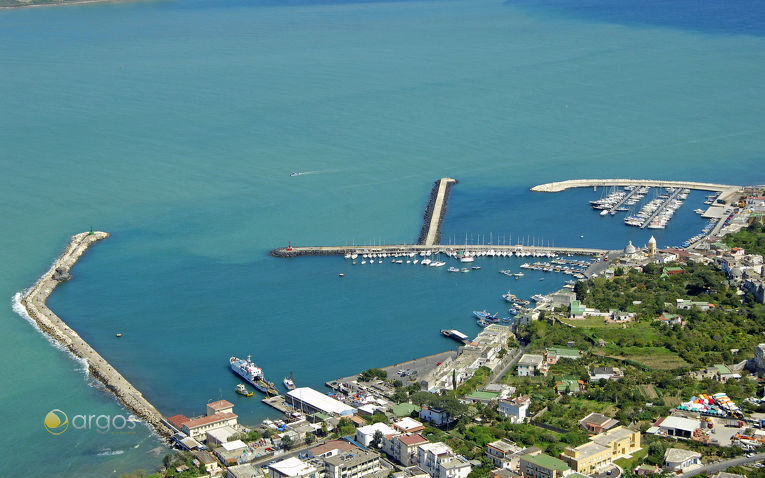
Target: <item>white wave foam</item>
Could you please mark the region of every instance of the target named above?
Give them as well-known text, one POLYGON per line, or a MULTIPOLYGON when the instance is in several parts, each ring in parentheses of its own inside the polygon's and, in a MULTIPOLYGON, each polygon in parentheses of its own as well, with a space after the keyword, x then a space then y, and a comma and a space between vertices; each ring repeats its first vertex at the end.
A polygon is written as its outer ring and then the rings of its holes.
POLYGON ((41 329, 35 320, 31 318, 22 304, 21 301, 26 291, 21 291, 14 294, 11 301, 12 305, 12 310, 30 324, 55 348, 65 353, 76 362, 78 363, 80 372, 82 372, 91 386, 98 382, 92 379, 88 372, 89 369, 87 360, 77 356, 46 333, 41 329))
POLYGON ((111 456, 124 454, 124 450, 114 450, 107 448, 106 449, 100 450, 97 454, 97 456, 111 456))
MULTIPOLYGON (((43 331, 34 319, 32 319, 21 302, 28 289, 26 290, 17 292, 11 299, 12 310, 30 324, 36 330, 55 348, 63 352, 76 362, 79 366, 79 371, 82 372, 87 384, 92 387, 103 391, 107 393, 117 402, 120 407, 125 408, 123 404, 112 393, 107 391, 105 386, 99 381, 89 374, 89 366, 87 360, 77 356, 43 331)), ((143 420, 135 416, 135 421, 144 425, 149 431, 151 436, 156 437, 161 443, 165 440, 150 426, 143 420)), ((119 450, 111 454, 122 454, 124 451, 119 450)), ((134 447, 137 448, 143 441, 134 447)))

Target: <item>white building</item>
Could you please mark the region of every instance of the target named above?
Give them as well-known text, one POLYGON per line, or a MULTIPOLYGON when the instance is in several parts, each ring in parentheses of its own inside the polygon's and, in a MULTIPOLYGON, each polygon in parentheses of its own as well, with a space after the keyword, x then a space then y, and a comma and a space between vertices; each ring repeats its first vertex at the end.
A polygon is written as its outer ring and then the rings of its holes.
POLYGON ((669 416, 656 422, 653 427, 649 428, 647 432, 658 435, 682 438, 691 438, 694 431, 700 427, 700 423, 698 419, 692 419, 675 416, 669 416))
POLYGON ((420 445, 417 454, 417 465, 431 476, 435 478, 466 478, 472 470, 471 465, 465 457, 455 454, 449 446, 441 442, 420 445))
POLYGON ((206 432, 206 440, 208 445, 219 446, 227 442, 230 437, 239 433, 241 433, 229 425, 223 427, 212 430, 206 432))
POLYGON ((269 472, 269 478, 319 478, 320 474, 318 470, 313 466, 295 457, 291 457, 268 466, 269 472))
POLYGON ((533 376, 542 370, 545 362, 544 356, 533 354, 524 354, 520 359, 517 365, 518 376, 533 376))
POLYGON ((452 420, 448 413, 442 410, 434 408, 430 408, 424 405, 423 405, 419 413, 420 419, 433 423, 437 425, 442 425, 447 423, 452 420))
POLYGON ((356 411, 356 409, 315 390, 308 387, 301 387, 287 393, 284 400, 295 409, 309 414, 319 412, 331 415, 353 415, 356 411))
POLYGON ((359 478, 379 471, 382 469, 379 455, 375 453, 361 450, 355 450, 353 451, 344 451, 338 454, 324 458, 326 478, 359 478))
POLYGON ((424 425, 420 422, 409 417, 405 417, 400 420, 393 423, 393 428, 397 430, 402 433, 415 433, 424 430, 424 425))
POLYGON ((664 464, 664 469, 667 471, 674 472, 678 471, 682 472, 686 470, 701 464, 701 459, 702 455, 700 453, 684 449, 668 448, 665 453, 664 464))
POLYGON ((527 413, 530 403, 530 397, 517 397, 512 399, 498 400, 498 412, 502 415, 510 419, 511 423, 524 423, 527 417, 527 413))
POLYGON ((385 423, 374 423, 374 424, 361 427, 356 430, 356 441, 362 444, 363 446, 368 447, 373 440, 376 432, 378 431, 382 433, 383 437, 390 437, 400 434, 385 423))

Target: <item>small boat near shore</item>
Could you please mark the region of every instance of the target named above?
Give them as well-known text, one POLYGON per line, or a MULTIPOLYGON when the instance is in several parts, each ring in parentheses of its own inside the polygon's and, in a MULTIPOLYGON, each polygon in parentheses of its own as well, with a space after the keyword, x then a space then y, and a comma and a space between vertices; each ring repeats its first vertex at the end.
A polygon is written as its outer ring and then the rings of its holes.
POLYGON ((237 384, 236 388, 235 389, 236 393, 243 396, 249 397, 253 396, 253 392, 246 389, 246 387, 242 384, 237 384))

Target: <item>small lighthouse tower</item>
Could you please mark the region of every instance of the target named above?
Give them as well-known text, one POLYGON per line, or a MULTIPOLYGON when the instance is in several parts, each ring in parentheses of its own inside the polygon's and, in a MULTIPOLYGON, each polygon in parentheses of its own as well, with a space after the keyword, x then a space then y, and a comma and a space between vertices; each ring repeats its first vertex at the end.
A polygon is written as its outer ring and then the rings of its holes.
POLYGON ((657 247, 656 246, 656 241, 653 235, 652 235, 648 242, 648 256, 651 257, 655 255, 657 247))

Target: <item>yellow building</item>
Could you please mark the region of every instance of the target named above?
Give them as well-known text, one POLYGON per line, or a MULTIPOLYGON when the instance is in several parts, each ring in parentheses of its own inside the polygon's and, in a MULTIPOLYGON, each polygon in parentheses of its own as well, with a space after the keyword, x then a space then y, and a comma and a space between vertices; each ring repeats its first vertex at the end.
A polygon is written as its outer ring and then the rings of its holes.
POLYGON ((581 473, 590 473, 611 464, 616 459, 630 455, 641 448, 640 441, 640 432, 634 431, 622 426, 610 430, 592 437, 590 442, 574 448, 567 447, 560 457, 575 471, 581 473))

